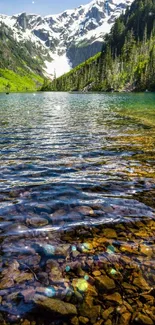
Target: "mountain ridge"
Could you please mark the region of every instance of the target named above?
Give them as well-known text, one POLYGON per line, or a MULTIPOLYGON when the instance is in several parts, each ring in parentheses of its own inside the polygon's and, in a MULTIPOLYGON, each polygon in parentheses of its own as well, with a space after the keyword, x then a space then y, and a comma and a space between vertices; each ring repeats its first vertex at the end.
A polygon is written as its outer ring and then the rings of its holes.
POLYGON ((66 74, 56 79, 50 84, 44 84, 42 90, 67 91, 149 91, 155 91, 155 4, 154 0, 135 0, 129 9, 117 19, 110 32, 106 37, 102 52, 81 64, 66 74))
POLYGON ((96 53, 100 51, 103 43, 104 35, 109 32, 115 20, 122 12, 126 7, 132 3, 132 0, 94 0, 85 5, 82 5, 75 9, 67 10, 59 14, 42 16, 40 15, 23 13, 11 16, 4 15, 0 15, 0 23, 5 25, 8 29, 12 31, 12 37, 19 46, 20 47, 24 45, 28 42, 33 44, 32 58, 34 59, 39 55, 36 53, 40 52, 40 56, 42 71, 45 75, 52 77, 61 75, 96 53))

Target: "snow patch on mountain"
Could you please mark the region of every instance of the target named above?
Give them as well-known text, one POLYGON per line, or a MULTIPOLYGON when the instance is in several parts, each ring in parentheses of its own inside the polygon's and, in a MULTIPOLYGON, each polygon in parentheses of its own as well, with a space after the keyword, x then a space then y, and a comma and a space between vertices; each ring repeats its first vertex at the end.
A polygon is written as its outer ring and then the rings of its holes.
POLYGON ((46 68, 44 69, 48 75, 50 75, 52 79, 56 77, 58 77, 65 73, 69 72, 71 69, 72 68, 67 57, 66 53, 61 56, 57 55, 53 55, 53 62, 45 61, 46 68))

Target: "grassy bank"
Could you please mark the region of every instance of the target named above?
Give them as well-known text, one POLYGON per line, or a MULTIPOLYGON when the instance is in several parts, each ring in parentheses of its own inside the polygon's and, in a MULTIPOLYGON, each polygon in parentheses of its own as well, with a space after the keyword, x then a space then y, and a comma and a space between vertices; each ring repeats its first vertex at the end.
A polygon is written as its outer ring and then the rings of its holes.
POLYGON ((40 89, 43 83, 43 78, 40 76, 31 72, 29 73, 28 73, 23 70, 19 68, 18 68, 17 72, 11 71, 13 70, 4 69, 0 69, 0 92, 15 92, 34 91, 40 89))

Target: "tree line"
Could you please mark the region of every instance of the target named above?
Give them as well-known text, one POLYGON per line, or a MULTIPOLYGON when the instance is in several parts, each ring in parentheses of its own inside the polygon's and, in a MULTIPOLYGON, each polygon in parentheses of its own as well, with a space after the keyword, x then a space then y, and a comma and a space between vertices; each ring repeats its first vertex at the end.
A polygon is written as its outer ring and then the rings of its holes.
POLYGON ((153 91, 155 90, 155 0, 135 0, 129 9, 116 20, 111 30, 110 34, 106 35, 101 52, 72 70, 68 73, 52 81, 52 83, 45 81, 42 90, 65 91, 78 91, 82 90, 109 91, 135 90, 139 91, 147 89, 153 91))

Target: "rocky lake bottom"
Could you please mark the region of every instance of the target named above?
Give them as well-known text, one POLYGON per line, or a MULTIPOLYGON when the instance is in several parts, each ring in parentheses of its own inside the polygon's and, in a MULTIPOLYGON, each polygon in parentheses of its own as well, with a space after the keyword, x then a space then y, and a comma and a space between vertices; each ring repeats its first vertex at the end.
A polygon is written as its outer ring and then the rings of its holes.
POLYGON ((108 325, 128 325, 155 324, 155 175, 154 167, 155 155, 155 135, 154 94, 71 94, 43 93, 41 94, 11 94, 10 96, 0 95, 0 236, 0 325, 79 325, 83 324, 108 325))

